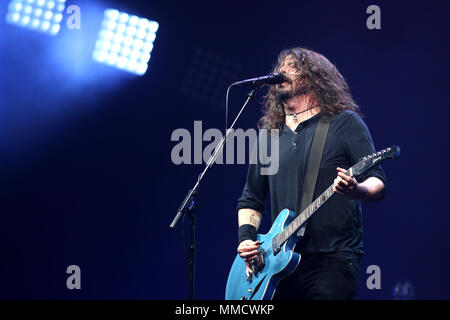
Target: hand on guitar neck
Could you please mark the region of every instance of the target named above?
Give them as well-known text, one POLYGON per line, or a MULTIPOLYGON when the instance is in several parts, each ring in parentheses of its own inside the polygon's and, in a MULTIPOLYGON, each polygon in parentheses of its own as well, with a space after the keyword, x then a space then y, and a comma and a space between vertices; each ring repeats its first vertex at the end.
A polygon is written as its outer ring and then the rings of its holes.
POLYGON ((364 181, 359 183, 347 170, 337 167, 338 174, 334 181, 333 186, 333 190, 334 192, 348 197, 354 199, 365 201, 376 201, 381 199, 384 195, 385 187, 383 182, 379 179, 375 177, 370 177, 364 181))

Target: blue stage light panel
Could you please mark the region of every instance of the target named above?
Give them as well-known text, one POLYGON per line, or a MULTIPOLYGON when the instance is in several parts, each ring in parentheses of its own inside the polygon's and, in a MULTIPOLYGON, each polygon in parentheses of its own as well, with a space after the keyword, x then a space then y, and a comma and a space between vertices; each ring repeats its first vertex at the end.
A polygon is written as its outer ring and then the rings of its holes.
POLYGON ((55 35, 59 32, 61 25, 60 25, 63 18, 63 12, 65 8, 65 4, 66 0, 10 0, 6 21, 11 24, 30 29, 50 34, 55 35))
POLYGON ((93 60, 124 70, 140 75, 144 75, 148 67, 148 63, 159 26, 157 22, 125 13, 114 9, 107 9, 104 13, 104 17, 99 35, 93 55, 93 60))

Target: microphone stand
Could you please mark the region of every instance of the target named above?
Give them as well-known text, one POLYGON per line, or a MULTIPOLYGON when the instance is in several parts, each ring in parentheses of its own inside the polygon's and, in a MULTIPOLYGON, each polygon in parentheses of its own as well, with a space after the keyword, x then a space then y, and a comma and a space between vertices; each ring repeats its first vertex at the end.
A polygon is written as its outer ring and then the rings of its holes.
MULTIPOLYGON (((177 222, 182 216, 189 215, 189 220, 191 225, 190 230, 190 242, 187 259, 189 278, 189 285, 188 292, 190 300, 194 300, 195 269, 195 255, 196 251, 195 244, 195 229, 196 217, 195 215, 198 208, 196 204, 196 198, 198 195, 198 191, 200 183, 206 173, 212 166, 224 147, 229 135, 243 111, 255 93, 262 85, 253 85, 253 89, 248 93, 247 98, 240 111, 231 125, 230 129, 226 130, 226 134, 222 138, 207 162, 205 168, 198 177, 197 181, 192 189, 188 190, 187 194, 180 206, 175 217, 170 225, 171 230, 175 229, 177 222)), ((229 89, 235 85, 236 84, 232 84, 229 89)))

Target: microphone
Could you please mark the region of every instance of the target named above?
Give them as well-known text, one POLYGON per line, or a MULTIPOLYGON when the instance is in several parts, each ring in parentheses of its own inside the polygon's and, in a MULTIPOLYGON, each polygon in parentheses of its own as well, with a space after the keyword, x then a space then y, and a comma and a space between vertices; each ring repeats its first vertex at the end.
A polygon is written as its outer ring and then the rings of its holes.
POLYGON ((244 80, 233 83, 231 86, 249 86, 254 88, 265 84, 271 84, 271 85, 285 82, 290 81, 284 74, 274 72, 268 75, 260 77, 249 79, 244 80))

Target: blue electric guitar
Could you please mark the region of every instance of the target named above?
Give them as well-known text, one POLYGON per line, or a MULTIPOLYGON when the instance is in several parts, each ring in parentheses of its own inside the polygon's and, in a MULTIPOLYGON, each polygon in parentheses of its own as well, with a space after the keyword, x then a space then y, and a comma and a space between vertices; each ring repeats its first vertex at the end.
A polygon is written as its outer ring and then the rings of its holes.
MULTIPOLYGON (((298 239, 296 231, 334 194, 332 184, 299 215, 290 210, 285 209, 279 213, 270 230, 267 234, 263 235, 258 234, 257 239, 261 244, 257 258, 252 261, 251 267, 254 272, 247 279, 245 261, 237 254, 231 269, 227 280, 225 300, 263 300, 272 299, 279 281, 294 271, 299 264, 301 256, 294 249, 298 239)), ((401 149, 397 146, 393 146, 376 153, 366 156, 359 162, 347 170, 350 176, 356 177, 386 159, 398 157, 401 149)))

